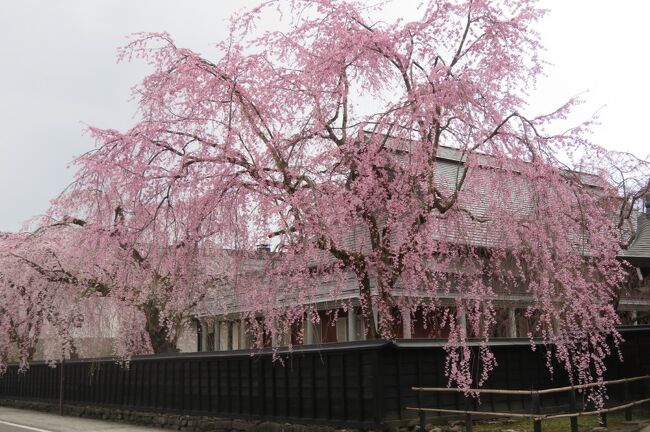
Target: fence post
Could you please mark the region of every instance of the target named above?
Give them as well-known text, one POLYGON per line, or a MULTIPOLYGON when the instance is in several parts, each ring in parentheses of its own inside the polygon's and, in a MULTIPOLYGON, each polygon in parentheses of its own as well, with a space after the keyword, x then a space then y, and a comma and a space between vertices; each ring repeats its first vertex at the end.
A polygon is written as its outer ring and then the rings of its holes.
MULTIPOLYGON (((418 389, 417 396, 418 415, 419 417, 420 431, 425 431, 426 423, 426 415, 422 408, 423 402, 422 404, 423 391, 418 389)), ((421 362, 422 364, 421 356, 419 355, 415 358, 417 358, 417 378, 418 386, 422 388, 424 387, 422 376, 422 367, 421 362)))
MULTIPOLYGON (((418 414, 419 420, 420 430, 424 432, 426 424, 426 419, 424 411, 422 409, 422 391, 419 390, 417 393, 417 400, 418 414)), ((421 380, 418 385, 422 386, 421 380)))
POLYGON ((599 422, 601 426, 606 428, 607 426, 607 413, 600 413, 600 420, 599 422))
MULTIPOLYGON (((577 413, 577 403, 575 391, 576 390, 572 389, 569 394, 570 400, 570 408, 571 412, 576 413, 577 413)), ((570 418, 571 432, 578 432, 578 417, 576 416, 570 418)))
POLYGON ((421 391, 419 391, 417 400, 418 406, 418 411, 420 430, 424 432, 426 425, 426 416, 424 411, 422 410, 421 391))
MULTIPOLYGON (((630 395, 629 382, 625 380, 624 385, 624 403, 628 402, 630 399, 630 395)), ((627 421, 631 421, 632 419, 632 407, 631 407, 624 409, 625 419, 627 421)))
MULTIPOLYGON (((541 414, 540 394, 536 391, 532 391, 531 394, 532 404, 532 408, 533 414, 541 414)), ((534 427, 534 432, 542 432, 541 420, 535 418, 533 423, 534 427)))
MULTIPOLYGON (((472 432, 472 414, 466 412, 465 417, 465 431, 468 432, 472 432)), ((465 398, 465 410, 468 411, 472 410, 473 405, 471 400, 471 396, 466 395, 465 398)))

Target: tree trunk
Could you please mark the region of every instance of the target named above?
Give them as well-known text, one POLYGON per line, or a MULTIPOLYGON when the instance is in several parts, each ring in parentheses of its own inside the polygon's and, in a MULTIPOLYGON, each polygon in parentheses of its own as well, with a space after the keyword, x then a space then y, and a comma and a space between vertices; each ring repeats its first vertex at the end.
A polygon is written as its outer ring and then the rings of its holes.
POLYGON ((374 316, 373 309, 373 300, 371 295, 370 280, 366 271, 361 275, 357 275, 359 283, 362 315, 367 324, 365 327, 366 339, 376 339, 380 336, 377 331, 377 323, 374 316))
POLYGON ((149 336, 152 348, 154 353, 175 353, 179 351, 176 345, 176 337, 170 340, 167 327, 160 324, 160 309, 151 300, 142 307, 146 318, 146 330, 149 336))

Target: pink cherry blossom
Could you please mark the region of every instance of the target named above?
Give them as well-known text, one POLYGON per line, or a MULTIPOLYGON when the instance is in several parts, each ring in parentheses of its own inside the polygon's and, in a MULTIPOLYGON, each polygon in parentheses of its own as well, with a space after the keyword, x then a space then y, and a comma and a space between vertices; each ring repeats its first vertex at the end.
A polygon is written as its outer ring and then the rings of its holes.
MULTIPOLYGON (((4 257, 30 280, 17 277, 6 290, 7 301, 25 302, 24 313, 33 315, 31 294, 20 294, 20 282, 49 297, 42 305, 63 320, 60 296, 65 293, 70 316, 77 314, 90 283, 113 300, 123 321, 120 355, 150 351, 155 344, 145 326, 164 328, 163 336, 173 340, 177 328, 200 304, 209 304, 212 313, 243 312, 259 347, 268 339, 301 328, 304 320, 319 320, 313 306, 324 298, 339 299, 343 308, 351 306, 349 292, 362 308, 368 337, 394 338, 401 314, 420 310, 439 317, 448 334, 446 371, 450 384, 466 389, 484 383, 497 361, 487 343, 496 323, 495 298, 517 292, 530 299, 526 314, 537 319, 531 335, 556 348, 547 352, 564 366, 576 384, 601 380, 605 369, 603 361, 621 340, 615 327, 619 322, 613 302, 629 271, 618 259, 622 227, 633 213, 628 186, 642 177, 632 195, 646 185, 648 163, 610 152, 588 142, 589 121, 558 132, 558 122, 570 118, 576 99, 543 116, 527 113, 526 94, 543 71, 542 46, 534 27, 544 13, 530 0, 494 1, 431 1, 422 7, 420 20, 387 23, 373 18, 374 9, 361 2, 318 0, 275 0, 233 18, 228 39, 216 45, 213 59, 177 46, 168 33, 136 34, 119 53, 119 60, 145 59, 153 70, 132 92, 140 107, 131 130, 88 129, 98 147, 77 159, 77 181, 53 203, 50 219, 39 229, 59 238, 54 246, 11 245, 40 256, 16 258, 13 252, 4 257), (76 279, 74 285, 47 279, 58 270, 46 255, 50 249, 76 279), (255 29, 259 17, 277 14, 278 29, 261 32, 255 29), (475 363, 467 338, 481 339, 478 380, 471 373, 475 363), (261 243, 271 243, 272 253, 254 252, 261 243), (45 274, 32 266, 47 261, 45 274), (625 173, 623 183, 613 176, 625 173)), ((594 392, 591 399, 602 404, 602 393, 594 392)), ((27 338, 22 346, 27 351, 35 340, 27 338)), ((20 328, 21 339, 33 330, 20 328)), ((62 347, 67 334, 61 323, 62 347)))

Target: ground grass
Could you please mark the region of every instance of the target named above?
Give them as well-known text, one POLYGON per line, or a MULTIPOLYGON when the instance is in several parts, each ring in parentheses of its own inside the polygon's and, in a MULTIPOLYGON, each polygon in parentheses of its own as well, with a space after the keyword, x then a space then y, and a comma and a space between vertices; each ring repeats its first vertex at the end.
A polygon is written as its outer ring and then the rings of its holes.
MULTIPOLYGON (((499 432, 504 430, 525 431, 533 431, 533 423, 529 420, 514 420, 516 421, 498 422, 496 421, 492 422, 482 421, 476 422, 473 428, 473 432, 499 432)), ((632 431, 638 429, 628 423, 625 423, 624 414, 621 412, 616 412, 608 415, 608 430, 613 432, 616 431, 632 431)), ((569 418, 561 418, 559 419, 551 419, 542 421, 542 432, 570 432, 570 422, 569 418)), ((599 419, 597 415, 578 417, 579 432, 588 432, 599 425, 599 419)), ((650 413, 646 412, 635 412, 633 416, 633 421, 639 421, 650 420, 650 413)))

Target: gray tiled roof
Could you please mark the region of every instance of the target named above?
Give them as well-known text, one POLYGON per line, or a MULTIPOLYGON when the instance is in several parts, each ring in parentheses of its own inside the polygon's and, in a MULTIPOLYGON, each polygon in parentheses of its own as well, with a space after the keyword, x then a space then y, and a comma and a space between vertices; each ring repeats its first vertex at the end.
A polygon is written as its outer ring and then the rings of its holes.
MULTIPOLYGON (((497 197, 501 197, 500 204, 514 215, 525 216, 535 209, 530 197, 531 183, 523 176, 511 175, 506 171, 477 169, 473 174, 475 178, 464 186, 471 188, 466 200, 461 200, 460 205, 470 211, 476 218, 486 218, 485 222, 473 220, 468 216, 461 218, 452 227, 444 219, 440 219, 440 226, 433 235, 457 242, 478 246, 489 246, 499 244, 502 233, 498 225, 489 220, 491 209, 490 205, 497 197), (496 182, 496 191, 489 178, 496 175, 502 175, 501 181, 496 182)), ((464 155, 458 150, 446 147, 439 147, 435 175, 439 185, 451 189, 457 185, 463 168, 464 155)), ((359 294, 356 279, 351 273, 344 281, 323 281, 319 290, 310 298, 310 302, 326 302, 354 298, 359 294)), ((196 314, 205 316, 235 313, 247 308, 239 304, 236 293, 227 290, 218 298, 208 298, 195 310, 196 314)), ((355 225, 340 234, 340 238, 336 239, 337 244, 352 250, 366 250, 370 248, 368 228, 361 225, 355 225)), ((264 259, 262 254, 243 263, 243 271, 257 271, 262 270, 264 259)), ((573 173, 580 176, 580 180, 587 186, 595 186, 599 184, 598 177, 584 173, 573 173)), ((495 166, 495 162, 488 156, 482 155, 479 167, 495 166)), ((507 298, 511 301, 513 293, 499 295, 498 299, 507 298)), ((578 244, 581 237, 576 234, 568 234, 578 244)), ((650 223, 648 223, 647 235, 650 252, 650 223)), ((404 159, 408 157, 408 148, 399 156, 404 159)), ((516 293, 521 296, 526 293, 516 293)))
POLYGON ((634 265, 644 267, 650 267, 650 212, 640 214, 637 220, 637 233, 636 237, 628 249, 624 251, 619 255, 634 265))

